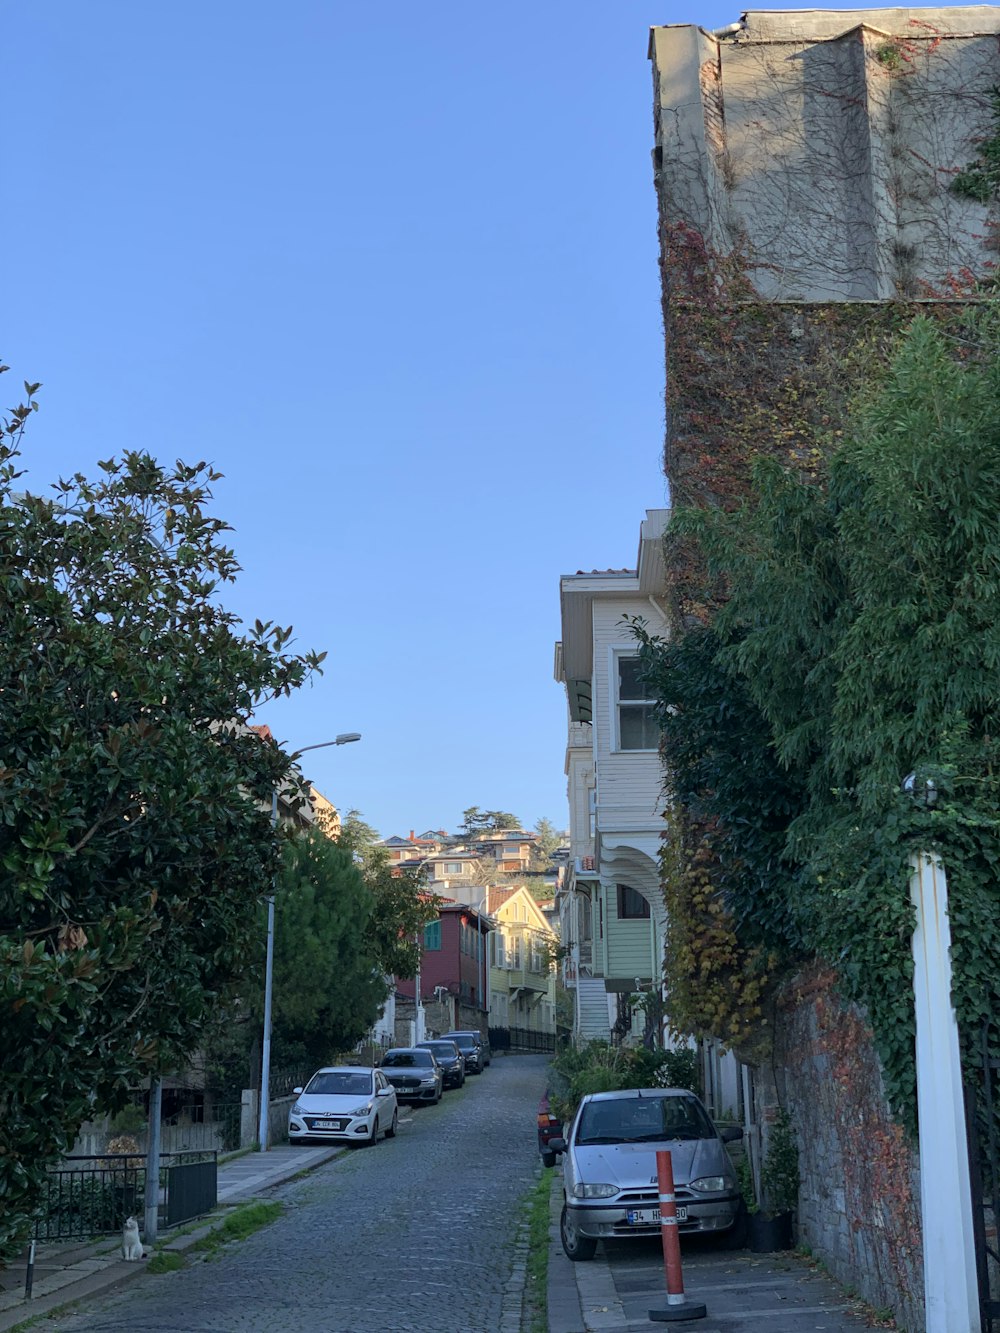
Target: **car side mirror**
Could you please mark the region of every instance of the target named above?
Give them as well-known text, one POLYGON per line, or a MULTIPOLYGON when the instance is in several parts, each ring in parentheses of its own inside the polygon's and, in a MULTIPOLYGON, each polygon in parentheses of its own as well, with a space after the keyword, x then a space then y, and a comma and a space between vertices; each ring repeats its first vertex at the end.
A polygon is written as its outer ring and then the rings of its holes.
POLYGON ((736 1126, 727 1126, 719 1131, 723 1143, 729 1143, 742 1140, 743 1136, 743 1131, 742 1127, 736 1126))
POLYGON ((299 1086, 292 1089, 293 1095, 298 1095, 303 1093, 304 1087, 299 1086))
POLYGON ((380 1097, 384 1097, 389 1095, 393 1090, 390 1086, 389 1088, 379 1088, 376 1092, 376 1096, 380 1097))
POLYGON ((547 1149, 558 1154, 565 1153, 567 1147, 565 1139, 561 1137, 554 1137, 549 1139, 546 1145, 547 1149))

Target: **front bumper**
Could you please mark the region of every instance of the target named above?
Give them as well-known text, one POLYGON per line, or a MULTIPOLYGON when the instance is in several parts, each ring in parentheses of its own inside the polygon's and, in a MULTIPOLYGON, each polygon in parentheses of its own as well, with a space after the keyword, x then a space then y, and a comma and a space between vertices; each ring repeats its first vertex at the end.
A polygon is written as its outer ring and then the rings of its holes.
POLYGON ((421 1087, 410 1088, 393 1084, 396 1092, 397 1101, 401 1101, 414 1103, 435 1101, 440 1093, 437 1084, 427 1088, 421 1087))
MULTIPOLYGON (((659 1221, 652 1221, 648 1224, 633 1224, 628 1221, 628 1212, 638 1208, 650 1214, 656 1206, 655 1200, 624 1204, 613 1200, 607 1203, 567 1200, 567 1210, 574 1227, 581 1236, 602 1239, 619 1239, 631 1236, 658 1236, 662 1230, 659 1221)), ((739 1196, 734 1194, 729 1196, 717 1196, 710 1200, 678 1200, 678 1207, 686 1208, 686 1219, 677 1221, 679 1234, 710 1234, 728 1231, 735 1224, 739 1207, 739 1196)))
POLYGON ((289 1141, 300 1142, 359 1141, 370 1137, 377 1111, 373 1110, 368 1117, 355 1117, 337 1116, 323 1117, 294 1115, 290 1114, 288 1125, 289 1141), (316 1119, 327 1119, 336 1121, 341 1128, 333 1128, 329 1126, 314 1127, 316 1119))

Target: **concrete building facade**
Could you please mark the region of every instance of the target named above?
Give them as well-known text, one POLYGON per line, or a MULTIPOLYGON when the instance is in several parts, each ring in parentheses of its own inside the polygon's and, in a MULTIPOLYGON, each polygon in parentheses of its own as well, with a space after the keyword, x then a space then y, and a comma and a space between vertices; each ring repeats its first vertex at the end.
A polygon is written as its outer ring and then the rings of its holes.
POLYGON ((761 298, 779 301, 874 301, 950 294, 950 283, 981 272, 997 258, 994 205, 954 191, 956 177, 999 130, 993 89, 1000 80, 1000 7, 970 6, 945 9, 747 11, 740 21, 714 33, 689 24, 657 27, 651 31, 656 132, 654 166, 667 224, 692 228, 713 257, 739 256, 742 273, 761 298))

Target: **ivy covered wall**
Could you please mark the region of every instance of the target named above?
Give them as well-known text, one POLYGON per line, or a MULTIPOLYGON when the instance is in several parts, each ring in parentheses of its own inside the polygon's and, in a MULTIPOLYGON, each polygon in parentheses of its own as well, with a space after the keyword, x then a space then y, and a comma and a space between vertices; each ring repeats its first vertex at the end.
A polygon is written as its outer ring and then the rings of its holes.
POLYGON ((676 515, 667 542, 671 631, 669 641, 644 640, 646 669, 660 703, 672 810, 661 865, 669 918, 665 969, 670 1015, 678 1031, 721 1037, 759 1069, 763 1100, 778 1097, 794 1115, 802 1158, 801 1233, 840 1277, 917 1329, 920 1256, 914 1158, 915 1110, 908 861, 918 847, 935 847, 950 870, 956 1001, 970 1066, 981 1022, 1000 1006, 999 794, 993 738, 1000 732, 996 670, 1000 656, 1000 433, 995 419, 1000 341, 991 274, 946 273, 923 300, 786 302, 762 300, 754 281, 768 257, 739 246, 717 254, 660 190, 660 230, 667 359, 666 470, 676 515), (942 798, 934 809, 917 807, 899 788, 911 770, 933 777, 942 798))

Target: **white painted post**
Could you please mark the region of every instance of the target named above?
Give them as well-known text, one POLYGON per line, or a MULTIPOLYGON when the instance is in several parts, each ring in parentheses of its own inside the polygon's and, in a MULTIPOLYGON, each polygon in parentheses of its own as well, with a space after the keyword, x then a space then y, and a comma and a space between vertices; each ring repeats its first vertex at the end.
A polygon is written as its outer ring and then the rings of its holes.
POLYGON ((950 928, 948 915, 946 874, 939 858, 923 853, 912 859, 911 898, 917 914, 913 943, 917 1082, 926 1333, 980 1333, 980 1318, 966 1129, 957 1022, 951 998, 950 928))

